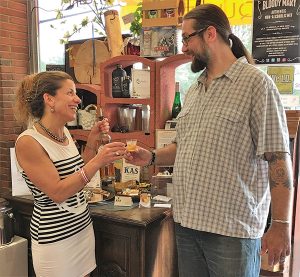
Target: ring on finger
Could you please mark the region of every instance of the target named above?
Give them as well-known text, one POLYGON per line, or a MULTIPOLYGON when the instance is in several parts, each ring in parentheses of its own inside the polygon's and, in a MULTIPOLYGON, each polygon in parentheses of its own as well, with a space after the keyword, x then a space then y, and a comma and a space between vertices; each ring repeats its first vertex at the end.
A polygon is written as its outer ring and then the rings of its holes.
POLYGON ((120 156, 120 154, 118 151, 116 152, 115 153, 116 156, 120 156))

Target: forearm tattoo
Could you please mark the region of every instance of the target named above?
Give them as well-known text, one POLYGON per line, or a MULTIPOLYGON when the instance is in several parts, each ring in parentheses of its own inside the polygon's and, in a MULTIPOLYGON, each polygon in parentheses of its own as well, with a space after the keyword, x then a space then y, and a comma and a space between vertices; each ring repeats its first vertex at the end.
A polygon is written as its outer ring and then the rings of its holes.
POLYGON ((267 162, 268 160, 269 168, 269 176, 270 188, 272 189, 278 186, 278 185, 282 185, 288 189, 290 190, 292 187, 292 172, 291 161, 289 155, 286 153, 276 152, 278 153, 266 153, 265 155, 267 162))

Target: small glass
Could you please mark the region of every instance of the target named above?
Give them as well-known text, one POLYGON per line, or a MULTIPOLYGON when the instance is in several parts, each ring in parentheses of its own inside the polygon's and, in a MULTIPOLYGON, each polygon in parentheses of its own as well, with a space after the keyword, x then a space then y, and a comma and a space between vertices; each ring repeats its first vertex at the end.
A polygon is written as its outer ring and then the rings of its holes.
POLYGON ((126 140, 127 148, 126 146, 127 150, 127 151, 132 152, 136 151, 137 147, 137 139, 130 139, 126 140))

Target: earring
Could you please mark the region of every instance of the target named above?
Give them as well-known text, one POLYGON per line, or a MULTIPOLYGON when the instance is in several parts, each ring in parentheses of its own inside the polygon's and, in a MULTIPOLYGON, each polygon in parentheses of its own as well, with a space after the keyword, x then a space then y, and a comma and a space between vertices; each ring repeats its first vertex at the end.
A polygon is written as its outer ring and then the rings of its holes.
POLYGON ((51 107, 50 110, 53 114, 54 112, 55 111, 53 107, 51 107))

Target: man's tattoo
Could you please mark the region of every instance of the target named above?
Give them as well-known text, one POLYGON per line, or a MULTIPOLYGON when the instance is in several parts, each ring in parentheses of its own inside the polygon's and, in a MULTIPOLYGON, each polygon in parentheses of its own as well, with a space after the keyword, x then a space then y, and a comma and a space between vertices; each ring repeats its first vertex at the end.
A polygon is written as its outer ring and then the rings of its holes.
POLYGON ((269 166, 269 176, 270 188, 272 189, 279 185, 283 185, 285 187, 290 190, 292 187, 292 182, 291 163, 290 158, 288 154, 279 152, 277 153, 266 153, 265 156, 268 162, 269 166))

